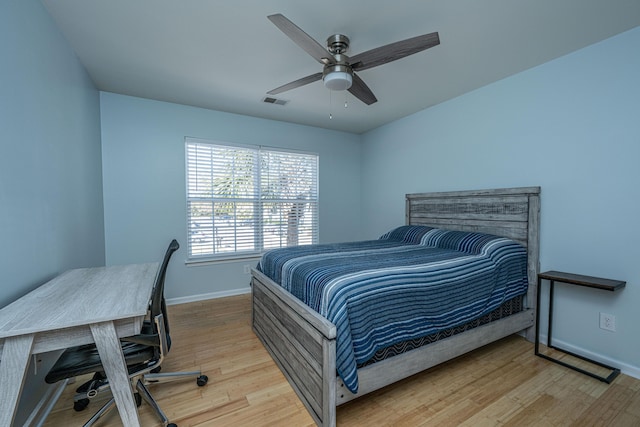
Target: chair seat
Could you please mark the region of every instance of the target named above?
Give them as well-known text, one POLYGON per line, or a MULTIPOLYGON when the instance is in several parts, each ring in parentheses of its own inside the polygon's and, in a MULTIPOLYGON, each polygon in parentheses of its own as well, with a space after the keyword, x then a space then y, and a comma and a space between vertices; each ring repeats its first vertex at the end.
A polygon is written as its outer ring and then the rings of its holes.
MULTIPOLYGON (((90 344, 67 349, 60 357, 56 363, 51 369, 45 378, 46 383, 52 384, 63 379, 103 371, 101 360, 96 345, 90 344)), ((154 348, 144 345, 132 343, 122 342, 123 351, 130 373, 138 371, 140 366, 148 362, 154 358, 154 348)))

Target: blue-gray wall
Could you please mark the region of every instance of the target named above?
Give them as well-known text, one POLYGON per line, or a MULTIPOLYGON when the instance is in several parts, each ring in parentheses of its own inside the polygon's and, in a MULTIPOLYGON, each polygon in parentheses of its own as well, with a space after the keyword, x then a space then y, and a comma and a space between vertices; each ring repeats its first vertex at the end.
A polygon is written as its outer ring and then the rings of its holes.
MULTIPOLYGON (((99 110, 99 95, 92 82, 40 2, 33 0, 2 0, 0 4, 0 226, 3 235, 0 250, 0 271, 2 275, 0 290, 0 308, 69 268, 103 265, 105 260, 104 241, 99 110)), ((36 400, 43 387, 41 379, 29 378, 24 395, 36 400)), ((19 422, 28 410, 22 408, 18 416, 19 422)))
POLYGON ((640 27, 630 31, 364 134, 362 173, 363 189, 364 234, 374 236, 404 221, 404 193, 541 185, 541 268, 626 280, 627 288, 615 294, 585 288, 558 286, 553 336, 570 347, 609 361, 640 378, 640 225, 640 86, 640 27), (617 333, 599 329, 599 312, 616 315, 617 333))
POLYGON ((355 240, 361 238, 360 221, 360 173, 361 137, 357 135, 161 102, 102 92, 101 96, 106 252, 106 264, 159 260, 172 237, 183 245, 174 256, 167 272, 166 294, 173 302, 206 297, 219 296, 249 291, 249 275, 244 274, 244 264, 256 265, 257 260, 225 262, 203 265, 186 265, 186 213, 184 140, 186 136, 225 142, 278 147, 319 153, 320 242, 355 240))
POLYGON ((99 110, 99 95, 88 75, 40 2, 28 1, 1 1, 0 6, 0 112, 0 228, 3 234, 0 249, 0 268, 3 284, 0 288, 0 307, 5 305, 55 275, 69 268, 104 264, 104 243, 99 110))

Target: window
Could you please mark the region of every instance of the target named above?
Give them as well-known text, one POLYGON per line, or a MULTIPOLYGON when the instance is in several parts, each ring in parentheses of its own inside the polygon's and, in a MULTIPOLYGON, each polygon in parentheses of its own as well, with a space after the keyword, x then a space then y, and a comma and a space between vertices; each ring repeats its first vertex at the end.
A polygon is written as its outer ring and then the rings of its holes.
POLYGON ((318 156, 314 154, 284 151, 268 148, 230 145, 186 138, 186 159, 188 250, 189 260, 196 260, 256 256, 265 249, 316 243, 318 239, 318 156))

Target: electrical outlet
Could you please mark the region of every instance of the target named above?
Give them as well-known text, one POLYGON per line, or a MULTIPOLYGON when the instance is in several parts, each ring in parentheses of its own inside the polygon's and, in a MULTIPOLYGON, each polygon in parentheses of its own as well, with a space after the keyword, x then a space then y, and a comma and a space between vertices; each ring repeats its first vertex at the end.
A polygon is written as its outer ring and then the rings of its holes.
POLYGON ((606 330, 608 330, 614 332, 616 331, 616 323, 615 316, 610 314, 602 313, 601 311, 600 316, 600 328, 606 330))
POLYGON ((250 274, 250 266, 249 264, 245 264, 243 267, 244 274, 250 274))

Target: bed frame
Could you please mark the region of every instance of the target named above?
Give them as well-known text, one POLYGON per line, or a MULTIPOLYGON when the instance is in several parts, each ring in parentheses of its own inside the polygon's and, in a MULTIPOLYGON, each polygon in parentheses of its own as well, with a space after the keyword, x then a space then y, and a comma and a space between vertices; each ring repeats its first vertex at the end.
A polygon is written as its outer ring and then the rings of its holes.
POLYGON ((527 247, 529 285, 524 304, 524 311, 358 369, 359 389, 358 394, 352 394, 336 374, 336 327, 256 269, 252 269, 252 323, 253 329, 282 371, 318 425, 336 426, 336 407, 342 404, 509 335, 520 332, 530 341, 534 340, 535 308, 539 265, 539 239, 540 187, 411 194, 406 195, 406 225, 424 225, 456 230, 483 232, 508 237, 527 247))

